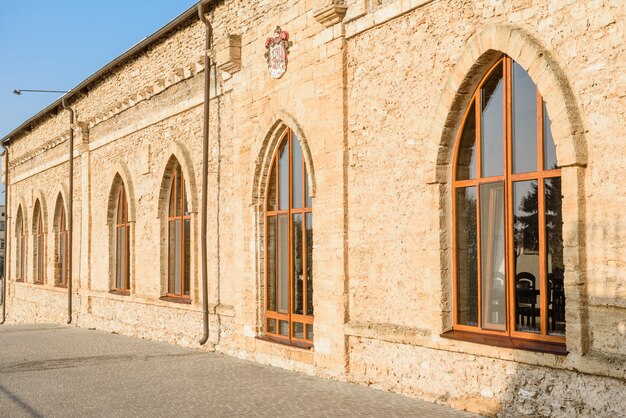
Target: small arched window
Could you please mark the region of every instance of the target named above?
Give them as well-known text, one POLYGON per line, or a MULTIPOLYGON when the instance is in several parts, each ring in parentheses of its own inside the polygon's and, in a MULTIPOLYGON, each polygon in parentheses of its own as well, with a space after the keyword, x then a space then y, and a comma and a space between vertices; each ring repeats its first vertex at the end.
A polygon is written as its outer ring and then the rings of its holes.
POLYGON ((298 342, 310 345, 313 341, 313 282, 312 259, 313 239, 312 216, 312 204, 309 191, 306 166, 298 139, 292 130, 287 129, 282 137, 272 162, 267 188, 265 225, 266 283, 266 336, 298 342))
POLYGON ((16 276, 16 280, 21 282, 25 280, 26 272, 25 261, 26 263, 26 258, 25 254, 26 250, 25 246, 26 242, 26 234, 24 224, 24 219, 21 204, 18 208, 16 220, 16 259, 17 263, 16 276))
POLYGON ((168 218, 168 296, 178 298, 190 298, 190 240, 191 236, 190 227, 191 216, 188 210, 188 206, 187 197, 185 191, 185 181, 180 164, 176 161, 172 170, 169 193, 168 218))
POLYGON ((470 102, 458 135, 453 173, 454 248, 454 330, 558 343, 563 343, 565 332, 565 303, 563 283, 564 265, 563 257, 561 195, 561 174, 556 157, 556 149, 550 130, 550 122, 542 96, 526 70, 505 55, 488 72, 479 85, 470 102))
POLYGON ((66 215, 62 197, 59 193, 57 200, 55 222, 55 272, 55 285, 63 287, 67 285, 68 275, 68 232, 66 222, 66 215))
POLYGON ((124 293, 130 292, 130 260, 129 256, 130 224, 128 220, 128 206, 126 193, 124 183, 121 182, 118 190, 115 209, 115 283, 114 290, 124 293))
POLYGON ((34 261, 34 283, 39 284, 43 284, 45 280, 45 230, 43 220, 42 208, 39 200, 37 200, 35 204, 33 219, 33 245, 34 251, 33 255, 34 261))

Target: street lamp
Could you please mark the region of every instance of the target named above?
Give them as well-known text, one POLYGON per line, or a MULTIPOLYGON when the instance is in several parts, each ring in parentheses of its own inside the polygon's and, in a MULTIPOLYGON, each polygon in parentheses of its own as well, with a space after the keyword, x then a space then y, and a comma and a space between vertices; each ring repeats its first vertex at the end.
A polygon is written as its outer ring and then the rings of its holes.
POLYGON ((18 95, 22 95, 23 92, 27 92, 46 93, 62 93, 64 94, 69 92, 69 91, 49 90, 42 90, 24 89, 15 89, 12 94, 18 95))

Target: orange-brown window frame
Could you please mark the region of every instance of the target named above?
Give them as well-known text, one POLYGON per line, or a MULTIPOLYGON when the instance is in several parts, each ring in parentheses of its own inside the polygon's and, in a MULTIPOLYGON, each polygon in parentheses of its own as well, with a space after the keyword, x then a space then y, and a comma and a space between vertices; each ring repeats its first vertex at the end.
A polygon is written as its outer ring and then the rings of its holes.
MULTIPOLYGON (((265 336, 277 341, 289 343, 305 347, 311 347, 313 342, 312 329, 314 321, 314 314, 307 314, 309 299, 307 284, 309 267, 313 260, 308 260, 307 247, 309 238, 306 231, 307 223, 312 221, 312 206, 309 202, 306 162, 302 153, 302 208, 293 208, 293 143, 298 140, 291 129, 286 129, 278 143, 270 167, 265 196, 265 240, 264 244, 265 264, 265 286, 266 290, 265 305, 265 336), (276 275, 275 289, 276 307, 275 311, 270 310, 270 302, 268 293, 269 285, 268 267, 270 263, 268 249, 268 220, 272 218, 276 219, 275 225, 278 231, 278 215, 286 215, 288 220, 288 268, 289 272, 288 287, 289 296, 287 313, 278 312, 279 289, 278 280, 278 268, 274 268, 276 275), (302 214, 302 223, 303 295, 302 314, 294 313, 293 263, 294 259, 293 240, 293 215, 302 214), (280 197, 279 151, 285 142, 288 149, 289 168, 288 208, 281 210, 279 205, 280 197), (273 173, 275 173, 275 200, 274 210, 270 210, 269 203, 270 195, 269 191, 273 173), (303 330, 303 338, 294 337, 294 324, 302 324, 303 330), (281 335, 280 330, 280 321, 287 322, 289 331, 287 335, 281 335), (273 320, 274 327, 269 326, 273 320), (308 219, 306 214, 311 214, 308 219), (276 332, 271 332, 272 327, 276 332)), ((276 266, 278 258, 278 249, 274 251, 276 266)), ((279 238, 277 232, 275 242, 277 248, 279 238)))
POLYGON ((67 280, 69 272, 68 259, 68 231, 66 226, 66 222, 64 205, 61 203, 60 210, 59 225, 57 231, 57 242, 58 246, 57 250, 59 253, 59 262, 61 266, 61 270, 59 280, 56 286, 63 287, 67 286, 67 280), (65 268, 62 268, 64 264, 60 261, 63 256, 65 260, 65 268), (62 242, 66 243, 61 248, 61 244, 62 242))
POLYGON ((37 223, 37 229, 33 233, 35 245, 37 246, 37 261, 34 282, 36 284, 45 284, 45 251, 46 253, 45 238, 46 234, 44 229, 42 208, 41 204, 38 200, 36 203, 37 223))
POLYGON ((18 210, 17 222, 16 229, 17 249, 18 254, 16 258, 18 263, 17 268, 16 281, 21 282, 25 281, 26 259, 26 251, 25 246, 27 238, 25 229, 25 225, 23 213, 21 205, 18 210))
POLYGON ((536 90, 537 110, 537 171, 514 174, 512 167, 512 73, 513 61, 509 56, 502 56, 489 70, 481 80, 466 109, 457 135, 452 170, 452 231, 453 255, 452 260, 453 270, 453 330, 459 332, 450 338, 470 340, 489 344, 543 351, 552 351, 551 345, 564 347, 565 336, 548 334, 548 314, 546 258, 546 225, 545 216, 538 216, 539 241, 540 303, 540 333, 516 331, 515 326, 516 313, 514 304, 515 296, 513 253, 513 183, 517 181, 536 180, 538 184, 538 214, 545 214, 545 179, 560 178, 561 168, 544 170, 544 128, 543 99, 538 89, 536 90), (505 273, 506 327, 503 331, 482 329, 482 315, 481 240, 480 185, 497 182, 504 182, 504 207, 505 273), (475 186, 476 192, 477 276, 478 325, 474 326, 459 324, 458 318, 457 281, 457 190, 475 186), (503 92, 503 138, 504 168, 502 176, 483 177, 481 167, 482 160, 481 143, 481 88, 498 66, 502 66, 504 87, 503 92), (464 180, 457 180, 457 166, 461 143, 461 138, 473 104, 476 130, 475 136, 476 152, 476 174, 474 179, 464 180), (513 344, 500 344, 505 340, 514 340, 513 344))
POLYGON ((115 218, 115 275, 114 290, 119 293, 126 293, 130 292, 130 265, 129 254, 130 256, 129 246, 130 224, 128 220, 128 204, 124 184, 121 183, 117 198, 115 218), (122 243, 119 239, 119 232, 121 229, 124 233, 124 238, 122 243), (120 245, 124 254, 124 260, 119 260, 120 249, 120 245), (122 269, 123 280, 120 280, 119 273, 122 269), (123 287, 118 286, 119 282, 123 282, 123 287), (120 270, 120 263, 122 265, 120 270))
MULTIPOLYGON (((185 191, 186 186, 185 179, 180 164, 177 160, 172 170, 172 177, 170 181, 168 208, 167 242, 168 252, 167 298, 191 301, 191 290, 185 287, 186 276, 185 269, 185 259, 186 253, 190 251, 190 248, 185 248, 186 237, 185 228, 185 220, 190 220, 191 216, 187 211, 187 199, 185 191), (171 251, 170 223, 180 221, 181 226, 180 229, 181 233, 180 240, 181 261, 180 266, 180 293, 175 293, 170 287, 170 283, 169 279, 172 271, 173 261, 175 256, 171 251), (176 207, 176 201, 179 193, 181 196, 180 203, 180 207, 176 207), (175 187, 179 176, 180 176, 179 187, 175 187), (189 294, 184 294, 189 291, 189 294)), ((191 284, 191 279, 189 276, 189 284, 191 284)))

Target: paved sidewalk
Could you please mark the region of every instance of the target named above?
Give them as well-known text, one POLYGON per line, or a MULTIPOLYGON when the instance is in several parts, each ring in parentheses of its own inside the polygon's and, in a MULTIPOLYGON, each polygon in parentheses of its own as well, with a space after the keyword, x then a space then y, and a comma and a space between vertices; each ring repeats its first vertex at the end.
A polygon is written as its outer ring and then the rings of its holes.
POLYGON ((351 384, 320 379, 222 355, 96 331, 48 325, 0 325, 0 417, 75 417, 186 416, 223 417, 248 416, 281 417, 340 417, 355 416, 388 417, 392 416, 459 417, 471 415, 426 402, 351 384))

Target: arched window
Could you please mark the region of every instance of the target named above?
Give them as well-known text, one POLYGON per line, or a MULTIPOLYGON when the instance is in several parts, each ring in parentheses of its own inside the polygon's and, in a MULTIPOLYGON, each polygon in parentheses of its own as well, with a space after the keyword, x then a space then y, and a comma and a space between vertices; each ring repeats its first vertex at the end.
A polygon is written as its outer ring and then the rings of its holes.
POLYGON ((114 290, 124 293, 130 292, 130 277, 129 272, 130 264, 129 251, 130 229, 130 224, 128 220, 128 207, 127 198, 123 182, 121 182, 117 195, 115 210, 115 283, 114 290))
POLYGON ((59 193, 57 200, 55 221, 54 225, 55 229, 55 282, 56 286, 67 286, 68 272, 68 232, 66 224, 66 215, 62 197, 59 193))
POLYGON ((563 258, 561 192, 561 172, 556 159, 556 149, 550 130, 550 121, 541 95, 526 71, 509 57, 503 56, 488 72, 479 85, 470 102, 458 135, 453 173, 454 249, 454 331, 470 331, 475 333, 505 336, 512 342, 526 339, 562 344, 565 340, 565 302, 563 284, 564 263, 563 258))
POLYGON ((34 283, 39 284, 43 284, 45 280, 45 230, 43 220, 42 208, 39 200, 36 200, 33 218, 33 247, 34 251, 33 255, 34 261, 34 283))
POLYGON ((185 181, 180 164, 176 161, 173 168, 169 192, 168 221, 168 297, 186 298, 190 298, 190 240, 191 236, 190 229, 190 216, 185 188, 185 181))
POLYGON ((293 131, 289 129, 284 132, 272 162, 266 197, 265 235, 266 273, 266 336, 308 344, 313 343, 313 289, 312 254, 313 243, 312 236, 312 205, 309 193, 306 166, 298 139, 293 131))
POLYGON ((17 263, 16 276, 16 281, 24 281, 26 274, 25 263, 26 259, 25 254, 26 250, 25 246, 26 240, 26 234, 24 224, 24 219, 21 204, 18 208, 16 220, 16 259, 17 263))

